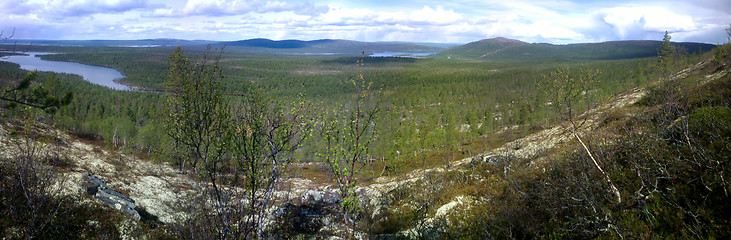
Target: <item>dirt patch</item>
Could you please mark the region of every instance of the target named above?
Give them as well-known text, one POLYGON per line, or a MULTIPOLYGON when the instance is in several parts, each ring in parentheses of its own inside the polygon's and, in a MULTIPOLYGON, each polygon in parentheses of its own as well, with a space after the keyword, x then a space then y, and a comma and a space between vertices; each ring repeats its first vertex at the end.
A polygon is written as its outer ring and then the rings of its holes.
POLYGON ((290 164, 288 174, 292 178, 305 179, 317 185, 326 185, 335 184, 332 180, 332 176, 329 170, 327 165, 323 163, 312 162, 310 163, 294 163, 290 164))
POLYGON ((81 131, 76 131, 71 133, 73 137, 74 137, 78 140, 86 144, 92 145, 100 147, 104 147, 104 141, 102 137, 98 135, 92 133, 81 131))

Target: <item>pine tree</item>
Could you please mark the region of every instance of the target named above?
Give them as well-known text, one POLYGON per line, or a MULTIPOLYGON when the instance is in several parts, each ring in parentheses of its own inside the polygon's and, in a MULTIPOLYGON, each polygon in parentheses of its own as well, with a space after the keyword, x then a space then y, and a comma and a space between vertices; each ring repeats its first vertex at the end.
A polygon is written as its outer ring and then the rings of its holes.
MULTIPOLYGON (((59 108, 70 104, 73 97, 73 92, 68 92, 60 97, 50 91, 41 84, 33 84, 38 75, 38 71, 30 71, 27 75, 19 84, 0 90, 0 107, 10 109, 15 108, 20 105, 41 109, 49 113, 53 113, 59 108)), ((52 74, 47 81, 53 85, 58 81, 55 76, 55 74, 52 74)))
POLYGON ((658 64, 663 75, 666 76, 669 72, 672 67, 672 60, 676 51, 675 47, 670 43, 671 37, 667 31, 665 31, 664 37, 660 47, 658 59, 658 64))

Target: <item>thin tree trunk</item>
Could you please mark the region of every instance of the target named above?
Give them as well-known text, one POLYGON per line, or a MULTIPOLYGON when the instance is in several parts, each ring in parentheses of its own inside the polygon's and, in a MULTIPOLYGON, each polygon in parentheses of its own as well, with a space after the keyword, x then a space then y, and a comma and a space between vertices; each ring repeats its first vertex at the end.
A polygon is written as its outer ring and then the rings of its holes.
POLYGON ((257 237, 262 237, 264 233, 262 223, 271 199, 272 194, 277 183, 279 177, 279 173, 278 169, 280 164, 278 157, 279 153, 279 149, 275 146, 273 137, 269 134, 268 140, 272 162, 272 168, 270 180, 269 185, 265 194, 265 197, 262 208, 258 217, 257 230, 257 237))
POLYGON ((574 130, 573 134, 577 140, 578 140, 593 162, 595 166, 605 177, 611 188, 612 192, 616 197, 617 199, 617 203, 621 203, 622 202, 621 195, 620 191, 618 190, 611 180, 611 179, 607 174, 600 166, 588 148, 576 132, 574 130))

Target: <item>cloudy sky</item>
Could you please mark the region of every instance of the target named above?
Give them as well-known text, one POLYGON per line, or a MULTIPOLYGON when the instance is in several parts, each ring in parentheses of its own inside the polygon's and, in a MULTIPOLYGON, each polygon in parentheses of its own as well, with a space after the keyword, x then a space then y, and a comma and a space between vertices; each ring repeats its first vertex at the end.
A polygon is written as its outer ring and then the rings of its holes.
POLYGON ((661 0, 655 1, 609 0, 360 0, 178 0, 0 0, 0 28, 6 36, 15 29, 15 39, 64 39, 69 40, 170 38, 216 40, 237 40, 255 38, 315 40, 314 39, 343 39, 365 41, 400 41, 450 43, 465 43, 486 38, 505 37, 531 42, 563 43, 594 42, 617 40, 661 40, 665 30, 670 31, 673 41, 690 41, 712 43, 724 42, 728 39, 725 30, 731 22, 731 3, 726 0, 661 0))

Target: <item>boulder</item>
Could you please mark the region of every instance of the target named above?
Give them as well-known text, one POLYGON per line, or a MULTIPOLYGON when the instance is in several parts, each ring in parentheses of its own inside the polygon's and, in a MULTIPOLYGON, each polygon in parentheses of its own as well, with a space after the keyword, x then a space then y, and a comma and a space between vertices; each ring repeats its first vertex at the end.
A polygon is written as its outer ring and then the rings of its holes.
POLYGON ((312 205, 319 204, 323 199, 322 193, 313 189, 311 189, 306 192, 303 196, 301 202, 308 205, 312 205))
POLYGON ((496 154, 492 155, 486 156, 483 157, 483 162, 485 162, 493 164, 497 164, 502 165, 508 163, 510 160, 508 156, 507 156, 496 154))
POLYGON ((319 205, 323 204, 327 205, 336 204, 341 204, 342 200, 338 190, 330 187, 326 187, 324 188, 317 188, 311 189, 304 193, 301 199, 302 204, 309 205, 319 205))
POLYGON ((109 188, 104 180, 92 175, 88 175, 87 181, 89 182, 90 186, 87 187, 87 193, 93 196, 97 200, 101 201, 114 208, 123 212, 138 222, 141 218, 140 214, 135 210, 136 206, 134 200, 128 197, 121 193, 109 188))

